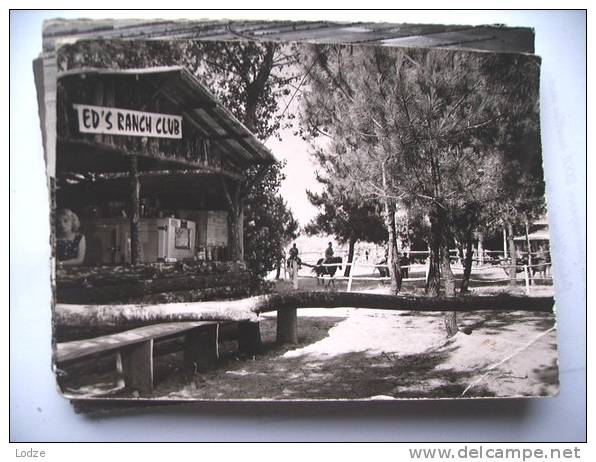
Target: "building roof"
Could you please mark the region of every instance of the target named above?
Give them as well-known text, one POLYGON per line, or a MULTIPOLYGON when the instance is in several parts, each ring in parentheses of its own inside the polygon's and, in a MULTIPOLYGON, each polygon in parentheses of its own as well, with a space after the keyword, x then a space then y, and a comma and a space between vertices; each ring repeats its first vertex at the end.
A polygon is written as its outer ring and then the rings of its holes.
MULTIPOLYGON (((530 241, 546 241, 550 240, 550 236, 548 230, 549 229, 542 229, 536 231, 529 234, 528 237, 530 241)), ((520 236, 514 237, 514 241, 525 241, 527 236, 523 235, 525 236, 520 236)))
POLYGON ((134 69, 81 68, 65 71, 58 73, 59 78, 75 75, 140 75, 154 77, 159 95, 167 99, 175 106, 179 108, 184 119, 188 121, 198 133, 217 145, 224 155, 242 164, 264 164, 276 162, 275 157, 263 143, 228 110, 221 104, 210 90, 195 76, 185 68, 180 66, 134 69))
POLYGON ((546 215, 544 215, 532 223, 533 225, 538 226, 548 226, 549 224, 548 219, 546 215))

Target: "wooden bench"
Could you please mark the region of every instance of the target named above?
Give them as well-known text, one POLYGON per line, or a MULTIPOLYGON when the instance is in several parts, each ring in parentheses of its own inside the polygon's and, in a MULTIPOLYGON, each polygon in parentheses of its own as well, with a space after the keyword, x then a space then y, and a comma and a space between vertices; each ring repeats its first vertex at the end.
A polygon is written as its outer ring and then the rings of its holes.
MULTIPOLYGON (((184 335, 184 362, 198 371, 205 371, 215 367, 219 357, 218 345, 220 325, 230 321, 191 321, 158 324, 134 329, 123 332, 90 339, 57 343, 53 361, 59 366, 64 366, 85 358, 112 353, 117 354, 117 364, 121 367, 126 387, 137 391, 142 394, 150 394, 153 390, 153 359, 155 342, 169 339, 184 335)), ((249 354, 255 354, 261 346, 258 322, 238 322, 238 342, 240 351, 249 354)))

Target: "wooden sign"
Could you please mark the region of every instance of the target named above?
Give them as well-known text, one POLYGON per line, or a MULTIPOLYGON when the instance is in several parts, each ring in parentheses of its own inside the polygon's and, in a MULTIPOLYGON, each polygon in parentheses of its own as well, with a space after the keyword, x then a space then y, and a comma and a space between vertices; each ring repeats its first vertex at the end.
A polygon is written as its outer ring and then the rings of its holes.
POLYGON ((174 115, 136 111, 109 107, 75 104, 73 106, 77 112, 80 133, 88 133, 116 135, 182 139, 182 117, 174 115))

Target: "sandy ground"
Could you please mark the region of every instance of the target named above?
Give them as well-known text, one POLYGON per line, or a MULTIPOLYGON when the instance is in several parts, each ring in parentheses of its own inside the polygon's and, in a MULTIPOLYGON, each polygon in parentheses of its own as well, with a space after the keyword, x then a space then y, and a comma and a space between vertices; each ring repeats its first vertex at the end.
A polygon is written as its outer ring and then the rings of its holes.
MULTIPOLYGON (((330 309, 299 309, 298 326, 299 345, 276 345, 276 313, 264 315, 261 324, 263 352, 255 357, 246 357, 238 353, 236 341, 221 343, 220 360, 217 370, 205 373, 195 374, 183 368, 181 354, 177 353, 159 357, 156 363, 154 397, 159 399, 244 400, 367 399, 544 396, 557 394, 558 378, 555 318, 553 314, 518 312, 503 313, 477 312, 458 315, 458 325, 472 329, 470 336, 460 332, 451 339, 446 339, 442 313, 392 312, 354 308, 330 309)), ((113 396, 126 398, 136 396, 129 391, 112 392, 116 383, 121 387, 122 383, 113 371, 100 376, 84 375, 86 386, 82 380, 70 384, 71 388, 88 395, 108 392, 113 396)), ((354 286, 358 291, 388 293, 388 286, 373 282, 361 282, 354 286)), ((344 289, 339 282, 333 287, 317 286, 315 279, 301 280, 301 289, 333 290, 344 289)), ((485 286, 472 289, 476 294, 510 292, 506 286, 485 286)), ((552 286, 532 287, 532 295, 552 295, 552 286)), ((280 281, 278 290, 289 290, 289 283, 280 281)), ((406 292, 418 293, 420 289, 413 284, 406 292)))
POLYGON ((450 340, 445 339, 442 314, 396 313, 357 309, 308 309, 299 316, 299 344, 292 348, 275 346, 275 316, 268 316, 261 324, 266 353, 253 358, 242 358, 232 353, 222 355, 223 365, 218 371, 189 378, 190 382, 180 388, 175 378, 161 382, 155 393, 161 398, 204 399, 337 399, 439 398, 469 396, 540 396, 556 394, 558 388, 556 342, 553 317, 519 312, 504 314, 480 312, 463 316, 459 319, 460 325, 472 327, 472 335, 460 333, 450 340))

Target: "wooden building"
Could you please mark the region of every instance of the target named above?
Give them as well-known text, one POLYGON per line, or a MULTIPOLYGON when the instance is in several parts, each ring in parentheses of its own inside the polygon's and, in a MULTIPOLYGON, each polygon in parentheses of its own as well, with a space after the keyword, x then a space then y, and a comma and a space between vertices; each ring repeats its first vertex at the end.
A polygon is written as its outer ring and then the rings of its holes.
MULTIPOLYGON (((164 279, 139 281, 139 273, 148 254, 139 243, 138 235, 144 232, 143 219, 165 219, 173 215, 177 219, 195 223, 195 254, 198 266, 221 266, 226 273, 239 274, 241 266, 242 248, 240 189, 247 169, 273 162, 273 156, 232 116, 227 112, 193 75, 180 68, 129 70, 85 69, 60 73, 57 68, 56 51, 61 44, 90 39, 177 39, 206 41, 223 40, 252 40, 265 42, 358 43, 373 45, 414 46, 533 53, 534 32, 528 28, 509 28, 496 25, 478 26, 347 22, 188 20, 57 20, 45 21, 43 33, 43 51, 34 65, 40 120, 47 170, 54 207, 70 207, 80 214, 84 230, 94 233, 90 223, 105 219, 125 235, 122 219, 128 220, 129 237, 124 236, 119 253, 114 251, 112 266, 96 266, 110 257, 91 245, 86 268, 57 270, 56 285, 59 301, 124 301, 136 298, 150 290, 163 293, 172 281, 164 279), (98 133, 77 131, 79 112, 72 104, 78 104, 81 111, 88 105, 182 117, 182 139, 98 133), (101 280, 104 287, 119 284, 126 279, 135 282, 134 295, 124 297, 119 289, 110 297, 108 291, 89 294, 90 281, 101 280), (141 261, 132 266, 119 264, 133 258, 141 261), (127 238, 135 242, 127 256, 127 238), (130 214, 130 204, 137 202, 135 213, 130 214)), ((215 284, 210 275, 200 290, 189 297, 202 298, 215 284)), ((186 287, 186 283, 175 283, 179 291, 186 287)), ((162 273, 172 266, 168 263, 163 268, 162 273)), ((237 288, 243 284, 227 284, 237 288)), ((155 270, 147 267, 148 274, 155 270)))
POLYGON ((517 251, 523 254, 528 252, 528 248, 533 253, 541 251, 543 252, 550 253, 550 233, 548 220, 546 216, 544 216, 528 224, 526 230, 526 234, 514 237, 513 239, 517 251))
MULTIPOLYGON (((159 264, 160 271, 166 275, 168 266, 184 263, 187 267, 184 277, 201 273, 207 262, 211 273, 243 273, 242 190, 249 169, 258 173, 275 161, 274 156, 250 131, 235 118, 195 76, 183 67, 116 70, 106 69, 79 69, 59 74, 57 82, 57 133, 55 173, 55 207, 72 209, 79 217, 87 242, 86 268, 73 268, 57 272, 58 301, 66 288, 76 289, 80 277, 105 280, 117 266, 119 274, 133 274, 140 267, 159 264)), ((66 301, 96 301, 81 298, 82 291, 73 291, 79 295, 62 297, 66 301)), ((193 290, 197 284, 186 286, 179 280, 175 285, 179 289, 193 290)), ((207 279, 198 284, 203 289, 214 288, 207 279)), ((118 301, 127 301, 131 298, 125 289, 118 301)), ((132 290, 134 300, 143 295, 144 291, 132 290)), ((113 298, 99 294, 100 301, 109 301, 113 298)), ((168 284, 156 284, 166 291, 168 284)))

